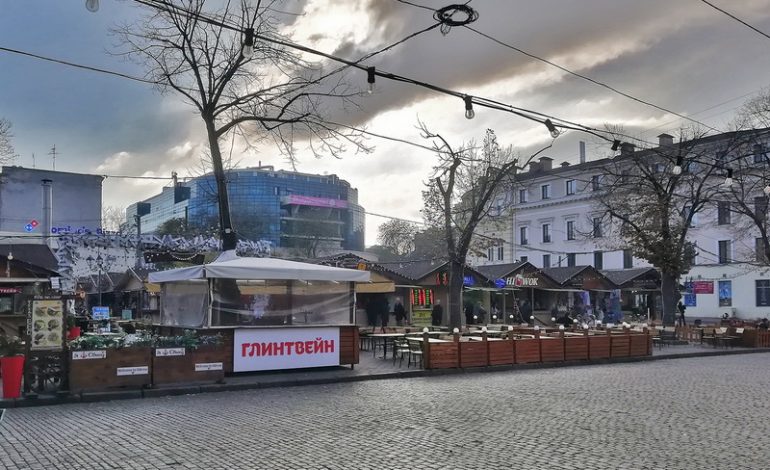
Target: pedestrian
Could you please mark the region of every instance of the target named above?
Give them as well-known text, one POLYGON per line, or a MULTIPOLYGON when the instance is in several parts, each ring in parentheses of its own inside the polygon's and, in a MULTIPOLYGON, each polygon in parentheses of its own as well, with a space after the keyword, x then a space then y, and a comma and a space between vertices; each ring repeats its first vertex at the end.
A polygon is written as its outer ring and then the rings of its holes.
POLYGON ((478 321, 481 325, 486 323, 486 316, 487 312, 484 308, 481 302, 482 301, 478 301, 476 305, 476 316, 478 317, 478 321))
POLYGON ((374 297, 369 297, 366 303, 365 308, 368 326, 372 328, 372 332, 376 326, 378 322, 378 315, 376 303, 374 297))
POLYGON ((399 297, 397 297, 394 306, 393 310, 396 321, 398 326, 404 326, 404 321, 406 317, 406 312, 405 308, 402 303, 402 299, 399 297))
POLYGON ((466 325, 470 325, 474 323, 473 318, 473 306, 472 302, 466 302, 464 306, 464 314, 466 322, 466 325))
POLYGON ((386 296, 382 295, 378 303, 379 313, 378 311, 381 321, 381 332, 385 333, 388 325, 390 313, 389 310, 389 303, 386 296))
POLYGON ((679 316, 677 322, 678 326, 686 326, 685 313, 686 307, 682 301, 681 299, 680 299, 677 305, 677 307, 679 312, 679 316))
POLYGON ((442 324, 443 316, 443 308, 440 303, 440 300, 436 300, 431 313, 432 326, 439 326, 442 324))

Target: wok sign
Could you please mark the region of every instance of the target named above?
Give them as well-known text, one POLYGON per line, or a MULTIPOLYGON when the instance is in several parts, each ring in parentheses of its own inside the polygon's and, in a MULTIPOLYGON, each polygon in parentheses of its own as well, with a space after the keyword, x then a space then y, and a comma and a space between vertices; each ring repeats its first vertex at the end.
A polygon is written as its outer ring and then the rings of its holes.
POLYGON ((316 328, 254 329, 239 329, 234 332, 234 345, 233 368, 234 372, 289 369, 315 367, 336 366, 340 364, 339 353, 339 328, 331 327, 316 328))

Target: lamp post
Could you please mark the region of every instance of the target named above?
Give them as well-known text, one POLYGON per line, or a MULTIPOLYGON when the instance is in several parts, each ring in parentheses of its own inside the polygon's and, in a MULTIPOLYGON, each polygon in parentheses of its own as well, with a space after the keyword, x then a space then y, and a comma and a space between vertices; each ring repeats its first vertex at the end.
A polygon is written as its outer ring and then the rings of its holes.
POLYGON ((101 273, 104 266, 104 260, 99 253, 95 259, 89 255, 86 260, 90 269, 98 269, 97 283, 98 295, 98 303, 100 307, 102 303, 101 273))

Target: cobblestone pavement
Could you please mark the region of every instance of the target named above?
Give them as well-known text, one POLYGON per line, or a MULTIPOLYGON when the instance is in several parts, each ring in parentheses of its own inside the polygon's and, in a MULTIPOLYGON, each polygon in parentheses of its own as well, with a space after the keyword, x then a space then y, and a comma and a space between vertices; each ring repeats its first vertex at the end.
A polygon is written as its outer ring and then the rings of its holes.
POLYGON ((528 370, 375 381, 45 407, 10 409, 0 427, 0 469, 377 469, 670 469, 766 469, 770 467, 770 415, 768 355, 753 354, 568 368, 528 370))

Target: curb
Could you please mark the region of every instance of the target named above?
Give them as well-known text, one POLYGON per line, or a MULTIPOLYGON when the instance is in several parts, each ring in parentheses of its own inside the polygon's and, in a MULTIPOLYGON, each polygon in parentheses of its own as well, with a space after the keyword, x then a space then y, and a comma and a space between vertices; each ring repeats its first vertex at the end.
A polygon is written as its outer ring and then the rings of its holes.
POLYGON ((576 361, 520 364, 468 368, 416 370, 357 376, 284 380, 265 382, 208 384, 188 386, 174 386, 136 390, 128 390, 97 392, 84 392, 75 394, 45 397, 10 399, 0 399, 0 408, 15 408, 82 403, 87 403, 129 399, 155 398, 171 396, 192 395, 204 393, 229 392, 276 388, 383 380, 432 377, 455 375, 547 369, 571 367, 580 367, 680 359, 748 354, 770 353, 770 348, 747 350, 721 350, 652 356, 624 357, 586 361, 576 361))

